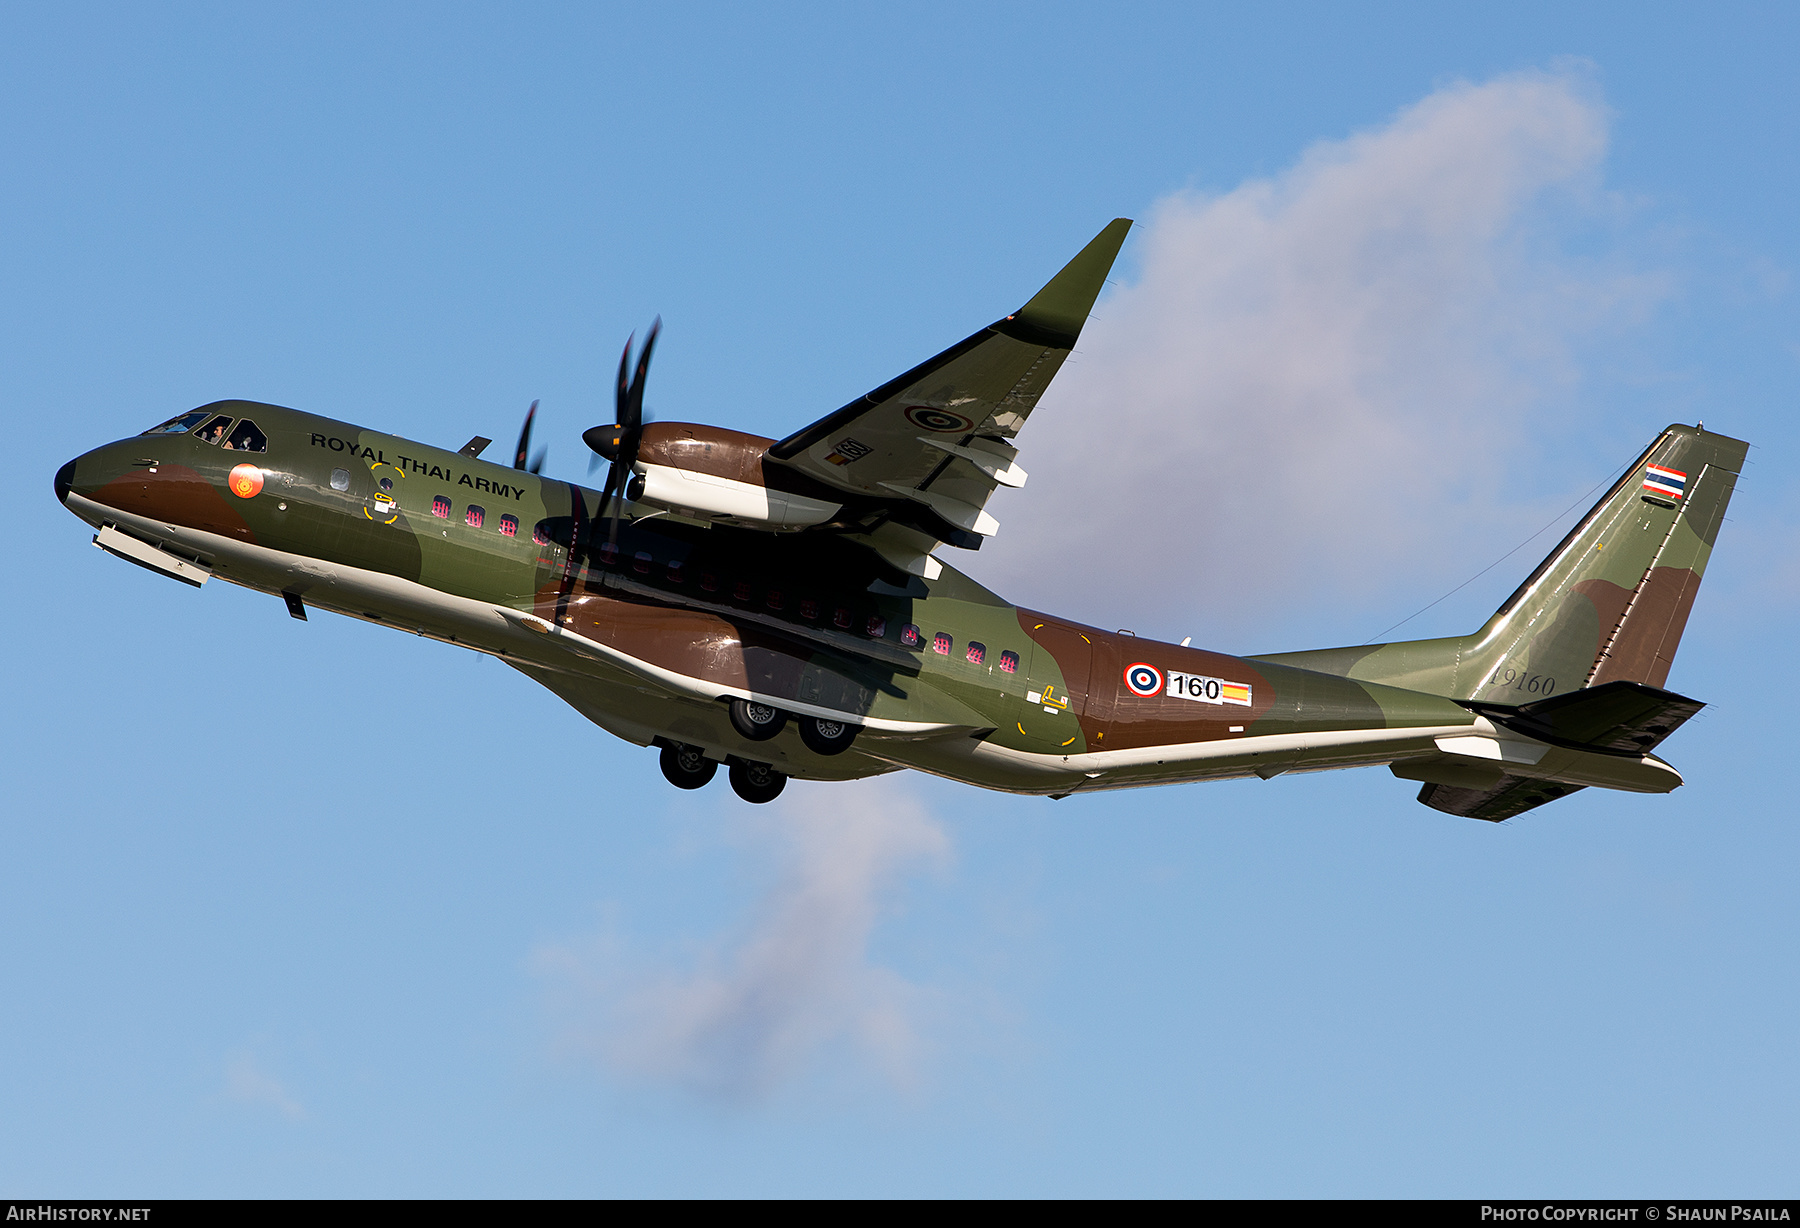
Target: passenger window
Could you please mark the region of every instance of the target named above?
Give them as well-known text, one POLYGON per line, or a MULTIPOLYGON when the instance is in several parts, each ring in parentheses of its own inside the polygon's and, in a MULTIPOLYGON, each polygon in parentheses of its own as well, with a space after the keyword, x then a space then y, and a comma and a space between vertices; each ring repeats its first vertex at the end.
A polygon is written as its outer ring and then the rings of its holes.
POLYGON ((616 565, 618 558, 618 551, 615 543, 607 542, 602 545, 599 553, 602 564, 609 567, 616 565))
POLYGON ((1009 651, 1003 651, 999 660, 999 666, 1002 672, 1009 673, 1016 673, 1020 659, 1016 653, 1009 651))
POLYGON ((216 445, 223 439, 232 420, 228 415, 217 415, 197 432, 196 436, 204 442, 216 445))
POLYGON ((547 534, 543 522, 540 522, 533 527, 532 539, 535 544, 542 546, 546 546, 551 544, 551 540, 547 534))
POLYGON ((900 635, 900 643, 906 647, 918 647, 921 640, 921 632, 916 625, 908 623, 903 625, 900 635))
POLYGON ((733 595, 736 600, 747 602, 752 599, 752 585, 747 581, 738 581, 734 586, 733 595))
POLYGON ((820 611, 819 603, 813 599, 802 599, 799 608, 800 615, 803 619, 811 621, 818 618, 820 611))
POLYGON ((145 435, 178 434, 188 432, 208 417, 208 411, 203 409, 193 411, 170 420, 143 433, 145 435))
POLYGON ((254 423, 248 419, 242 419, 230 434, 224 445, 226 449, 249 452, 267 452, 267 438, 254 423))
POLYGON ((516 536, 519 526, 517 517, 510 514, 503 514, 499 522, 499 531, 502 535, 510 537, 516 536))
POLYGON ((936 654, 948 656, 953 645, 952 637, 946 633, 940 633, 934 634, 932 649, 936 654))
POLYGON ((341 492, 347 491, 349 486, 349 472, 341 467, 331 471, 329 482, 332 489, 341 492))
POLYGON ((383 477, 378 482, 380 488, 385 492, 393 490, 393 482, 391 478, 383 477))
POLYGON ((705 592, 716 592, 718 588, 718 581, 716 576, 709 572, 701 572, 699 583, 701 590, 705 592))
POLYGON ((765 604, 772 611, 781 611, 784 606, 784 597, 782 591, 775 589, 770 589, 766 595, 765 604))
POLYGON ((465 512, 465 523, 468 527, 479 528, 483 527, 485 516, 485 509, 478 505, 469 505, 465 512))
POLYGON ((445 496, 439 495, 434 497, 432 505, 432 513, 434 517, 446 519, 451 515, 451 500, 445 496))
POLYGON ((849 609, 840 607, 835 610, 832 621, 836 627, 847 630, 852 626, 853 616, 849 609))
POLYGON ((673 584, 681 584, 684 578, 683 573, 683 563, 677 560, 672 560, 668 565, 666 571, 666 581, 673 584))
POLYGON ((983 664, 985 659, 985 646, 978 642, 970 642, 966 650, 966 658, 969 663, 977 665, 983 664))
POLYGON ((653 560, 649 552, 640 551, 634 555, 633 569, 636 573, 646 575, 650 572, 653 560))
POLYGON ((865 630, 868 637, 874 639, 884 638, 886 627, 885 619, 877 615, 868 619, 865 630))

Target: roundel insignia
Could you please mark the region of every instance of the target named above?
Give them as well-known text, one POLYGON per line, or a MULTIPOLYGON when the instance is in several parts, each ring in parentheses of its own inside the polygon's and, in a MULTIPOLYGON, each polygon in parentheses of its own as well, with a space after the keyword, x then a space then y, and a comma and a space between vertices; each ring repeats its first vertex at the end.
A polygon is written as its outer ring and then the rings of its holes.
POLYGON ((937 433, 965 433, 974 430, 974 424, 970 419, 943 409, 927 406, 910 406, 905 411, 905 417, 916 426, 937 433))
POLYGON ((240 464, 232 469, 228 478, 228 485, 233 494, 241 498, 248 499, 260 493, 264 484, 264 475, 257 466, 250 464, 240 464))
POLYGON ((1164 687, 1164 678, 1162 673, 1150 664, 1140 662, 1129 665, 1124 672, 1124 680, 1132 693, 1141 697, 1151 697, 1160 694, 1164 687))

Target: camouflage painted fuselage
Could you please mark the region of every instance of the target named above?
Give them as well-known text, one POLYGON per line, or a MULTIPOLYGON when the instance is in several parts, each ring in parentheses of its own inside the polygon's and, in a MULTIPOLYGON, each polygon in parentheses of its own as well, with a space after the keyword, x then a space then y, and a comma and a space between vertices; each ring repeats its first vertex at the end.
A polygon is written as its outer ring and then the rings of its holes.
POLYGON ((1450 699, 1099 631, 1011 605, 948 567, 935 581, 896 575, 866 548, 826 535, 709 527, 662 517, 622 523, 616 561, 579 539, 604 537, 605 521, 598 492, 324 418, 256 403, 219 403, 218 412, 251 416, 269 437, 267 453, 248 457, 184 434, 127 439, 75 461, 65 502, 80 516, 205 558, 220 578, 499 655, 555 690, 600 725, 638 744, 675 738, 717 754, 756 757, 798 777, 842 778, 913 766, 993 787, 1044 793, 1273 771, 1302 765, 1307 735, 1356 733, 1330 763, 1391 760, 1397 735, 1423 741, 1476 719, 1450 699), (866 728, 854 754, 828 758, 810 754, 791 732, 755 745, 737 735, 713 696, 757 695, 791 710, 852 713, 866 728), (1133 692, 1123 669, 1136 663, 1230 686, 1232 701, 1203 693, 1192 699, 1133 692), (265 474, 260 492, 240 499, 227 486, 230 469, 249 460, 265 474))
MULTIPOLYGON (((1491 697, 1509 668, 1583 686, 1645 584, 1628 558, 1619 577, 1583 572, 1563 579, 1590 599, 1528 650, 1472 653, 1458 640, 1253 660, 1111 633, 1011 605, 948 566, 933 581, 898 573, 864 545, 826 532, 761 532, 659 516, 624 520, 612 552, 598 492, 329 419, 263 404, 224 401, 208 409, 254 420, 268 438, 266 451, 247 456, 189 434, 138 436, 88 452, 58 474, 58 493, 77 516, 208 567, 218 578, 495 655, 550 688, 600 726, 634 743, 699 746, 710 758, 765 762, 796 778, 849 779, 909 766, 991 788, 1043 794, 1403 761, 1414 779, 1477 784, 1493 762, 1545 779, 1651 791, 1673 789, 1680 777, 1653 756, 1598 755, 1575 747, 1535 747, 1530 764, 1507 750, 1513 741, 1467 702, 1491 697), (793 731, 756 743, 735 732, 723 702, 736 696, 862 726, 852 752, 827 758, 809 751, 793 731), (253 492, 230 485, 233 468, 248 462, 261 477, 253 492), (1482 674, 1483 686, 1463 687, 1466 669, 1482 674)), ((1691 545, 1679 562, 1698 582, 1691 545)))

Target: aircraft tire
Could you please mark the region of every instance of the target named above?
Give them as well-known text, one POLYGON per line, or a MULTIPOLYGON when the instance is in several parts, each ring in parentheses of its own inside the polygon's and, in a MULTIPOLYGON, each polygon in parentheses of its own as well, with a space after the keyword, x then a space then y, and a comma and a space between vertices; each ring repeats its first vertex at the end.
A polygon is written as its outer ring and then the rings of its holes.
POLYGON ((763 804, 774 800, 784 789, 787 777, 770 765, 737 761, 732 761, 728 771, 728 777, 731 787, 741 799, 754 804, 763 804))
POLYGON ((739 698, 730 702, 730 720, 737 732, 747 739, 754 741, 768 740, 776 736, 786 724, 787 714, 779 709, 769 705, 739 698))
POLYGON ((809 750, 823 756, 833 756, 848 750, 859 732, 859 727, 848 723, 812 717, 802 717, 798 719, 800 737, 809 750))
POLYGON ((685 744, 664 746, 660 758, 661 769, 667 780, 678 788, 689 790, 698 789, 709 783, 716 773, 718 764, 714 761, 705 757, 700 748, 685 744))

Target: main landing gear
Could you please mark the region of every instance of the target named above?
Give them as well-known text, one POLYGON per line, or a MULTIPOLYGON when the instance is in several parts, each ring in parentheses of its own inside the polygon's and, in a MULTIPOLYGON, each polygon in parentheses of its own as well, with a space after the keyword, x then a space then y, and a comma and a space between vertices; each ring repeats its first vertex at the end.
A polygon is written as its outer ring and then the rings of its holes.
POLYGON ((711 781, 716 773, 718 764, 705 756, 700 748, 685 744, 665 745, 661 751, 660 762, 661 770, 669 782, 679 788, 687 790, 699 789, 711 781))
POLYGON ((744 801, 756 804, 768 803, 779 796, 788 778, 770 765, 733 760, 728 771, 728 778, 732 788, 744 801))
POLYGON ((812 717, 801 717, 798 722, 799 731, 802 742, 814 753, 826 756, 836 755, 848 750, 858 733, 858 727, 844 722, 812 717))
MULTIPOLYGON (((687 744, 669 743, 663 745, 660 756, 661 770, 670 783, 684 790, 699 789, 711 781, 717 772, 718 764, 705 756, 701 748, 687 744)), ((734 759, 730 760, 728 778, 734 792, 745 801, 756 804, 771 802, 783 791, 788 777, 771 765, 734 759)))
POLYGON ((774 706, 740 698, 731 700, 729 709, 731 723, 739 734, 752 741, 763 741, 775 737, 786 724, 787 714, 774 706))
MULTIPOLYGON (((775 737, 785 726, 789 718, 787 713, 769 704, 740 698, 730 701, 730 721, 740 735, 752 741, 763 741, 775 737)), ((795 717, 802 741, 814 753, 827 756, 837 755, 849 749, 860 728, 846 722, 810 716, 795 717)))

